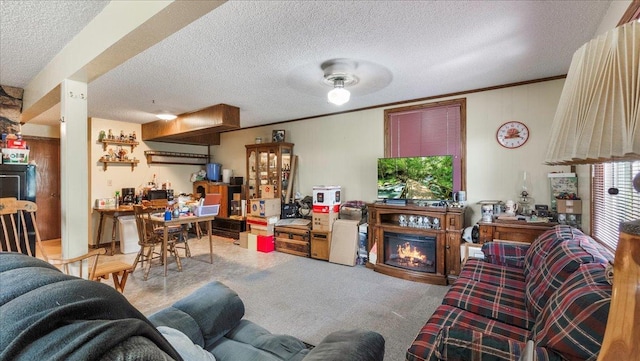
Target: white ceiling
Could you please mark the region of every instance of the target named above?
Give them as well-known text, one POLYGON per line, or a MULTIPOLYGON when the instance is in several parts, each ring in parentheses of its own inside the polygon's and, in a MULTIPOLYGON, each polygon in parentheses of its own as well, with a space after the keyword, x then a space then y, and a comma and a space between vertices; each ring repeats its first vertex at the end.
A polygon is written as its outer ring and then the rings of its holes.
MULTIPOLYGON (((239 107, 242 128, 498 85, 566 74, 574 51, 594 36, 610 5, 611 1, 229 1, 186 27, 89 84, 89 116, 139 123, 155 121, 154 112, 167 111, 179 114, 222 103, 239 107), (322 62, 338 58, 360 60, 360 83, 353 87, 351 101, 341 107, 326 102, 326 92, 331 88, 323 83, 322 62)), ((0 0, 0 84, 24 88, 64 45, 107 5, 108 1, 40 1, 0 0)), ((59 118, 59 108, 54 108, 31 121, 40 124, 51 124, 59 118)))

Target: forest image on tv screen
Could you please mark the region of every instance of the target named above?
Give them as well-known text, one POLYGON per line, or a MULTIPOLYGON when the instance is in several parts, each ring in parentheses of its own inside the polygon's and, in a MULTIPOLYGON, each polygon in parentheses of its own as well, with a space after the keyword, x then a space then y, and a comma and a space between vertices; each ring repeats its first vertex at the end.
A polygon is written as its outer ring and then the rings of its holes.
POLYGON ((408 157, 400 158, 378 158, 378 199, 409 199, 432 200, 445 200, 450 198, 453 188, 453 167, 452 156, 443 156, 408 157))

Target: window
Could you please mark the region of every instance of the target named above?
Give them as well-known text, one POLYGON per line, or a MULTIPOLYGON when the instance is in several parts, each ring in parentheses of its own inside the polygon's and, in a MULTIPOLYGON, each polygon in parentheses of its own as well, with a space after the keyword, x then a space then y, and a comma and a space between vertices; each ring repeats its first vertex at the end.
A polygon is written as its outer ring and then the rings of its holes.
POLYGON ((466 139, 466 98, 453 100, 385 110, 385 157, 400 157, 446 155, 453 155, 454 175, 454 183, 453 188, 454 192, 466 189, 465 163, 466 139))
POLYGON ((593 204, 592 225, 592 233, 595 238, 613 250, 617 247, 619 235, 619 224, 622 222, 640 219, 640 193, 636 192, 632 185, 633 177, 640 172, 640 161, 624 162, 599 164, 593 166, 592 183, 593 204), (617 188, 620 193, 611 196, 608 192, 610 188, 617 188))

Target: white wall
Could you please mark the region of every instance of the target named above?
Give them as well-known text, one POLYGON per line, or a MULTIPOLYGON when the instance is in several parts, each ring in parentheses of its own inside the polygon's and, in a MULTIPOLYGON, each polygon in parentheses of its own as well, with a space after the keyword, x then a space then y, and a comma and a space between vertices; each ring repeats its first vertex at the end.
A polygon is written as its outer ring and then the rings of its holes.
POLYGON ((37 137, 54 138, 60 138, 60 127, 56 127, 52 126, 42 125, 27 123, 21 126, 21 134, 26 135, 37 137))
MULTIPOLYGON (((90 197, 92 201, 99 198, 114 197, 116 191, 121 191, 122 188, 136 188, 136 192, 144 187, 156 174, 159 183, 170 181, 176 195, 180 193, 191 193, 193 188, 190 179, 191 174, 204 168, 196 165, 148 164, 143 152, 150 150, 155 150, 190 153, 207 154, 207 147, 156 142, 145 142, 141 140, 141 124, 132 123, 96 118, 91 118, 89 122, 91 151, 90 158, 92 165, 90 170, 91 180, 91 192, 90 197), (130 164, 109 164, 105 171, 102 163, 98 161, 102 155, 107 154, 98 138, 101 130, 107 131, 111 129, 117 137, 122 129, 126 135, 136 131, 137 139, 140 144, 131 152, 131 147, 124 146, 130 157, 135 157, 141 162, 132 170, 130 164)), ((99 217, 96 211, 92 214, 92 238, 90 244, 95 244, 97 233, 99 217)), ((111 220, 107 219, 102 235, 102 243, 106 243, 111 234, 111 220)), ((111 147, 117 150, 118 145, 108 145, 107 150, 111 147)))
MULTIPOLYGON (((562 89, 565 80, 550 81, 463 95, 467 100, 467 195, 470 205, 467 214, 467 224, 474 223, 480 219, 478 200, 517 199, 525 170, 531 182, 530 194, 538 203, 549 204, 549 194, 547 174, 552 171, 569 171, 569 167, 551 167, 543 164, 546 152, 551 125, 562 89), (496 131, 500 125, 509 120, 519 120, 527 125, 531 134, 528 142, 519 149, 505 149, 496 142, 496 131)), ((342 185, 344 200, 361 200, 370 202, 376 200, 376 160, 384 154, 384 108, 374 109, 224 133, 221 137, 221 145, 211 147, 215 161, 223 164, 223 168, 232 168, 235 176, 245 176, 245 144, 254 143, 255 136, 270 139, 272 129, 286 129, 286 141, 294 143, 294 154, 298 155, 299 168, 294 189, 303 195, 310 195, 313 185, 342 185)), ((437 102, 446 98, 431 100, 437 102)))
MULTIPOLYGON (((121 191, 121 188, 134 187, 138 191, 151 180, 156 173, 158 181, 162 183, 169 180, 177 196, 181 192, 188 193, 192 192, 191 174, 203 168, 196 165, 186 165, 148 164, 144 155, 146 150, 156 150, 203 154, 207 154, 207 147, 156 142, 146 142, 141 140, 141 124, 95 118, 90 118, 91 154, 90 159, 94 162, 91 171, 91 199, 113 197, 116 191, 121 191), (98 142, 99 133, 102 129, 106 132, 111 128, 117 137, 122 129, 126 135, 134 131, 140 144, 134 148, 132 154, 130 146, 124 146, 130 157, 135 156, 140 162, 132 171, 130 165, 109 164, 107 170, 103 170, 103 164, 97 160, 107 152, 103 150, 102 143, 98 142)), ((110 147, 117 151, 118 145, 109 145, 107 149, 110 147)))

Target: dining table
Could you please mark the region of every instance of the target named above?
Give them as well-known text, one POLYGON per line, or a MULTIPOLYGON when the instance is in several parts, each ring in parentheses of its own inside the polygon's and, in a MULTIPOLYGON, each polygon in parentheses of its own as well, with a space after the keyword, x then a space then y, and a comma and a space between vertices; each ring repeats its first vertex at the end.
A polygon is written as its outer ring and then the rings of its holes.
POLYGON ((217 217, 214 215, 202 215, 198 216, 190 214, 182 214, 178 217, 173 217, 169 220, 165 220, 164 213, 152 213, 150 216, 151 221, 163 227, 162 254, 162 259, 164 267, 164 275, 166 278, 168 269, 167 264, 167 249, 169 233, 168 228, 172 226, 180 226, 191 223, 196 224, 200 222, 205 222, 207 225, 207 232, 209 241, 210 255, 210 263, 213 263, 213 250, 212 227, 212 221, 217 217))

